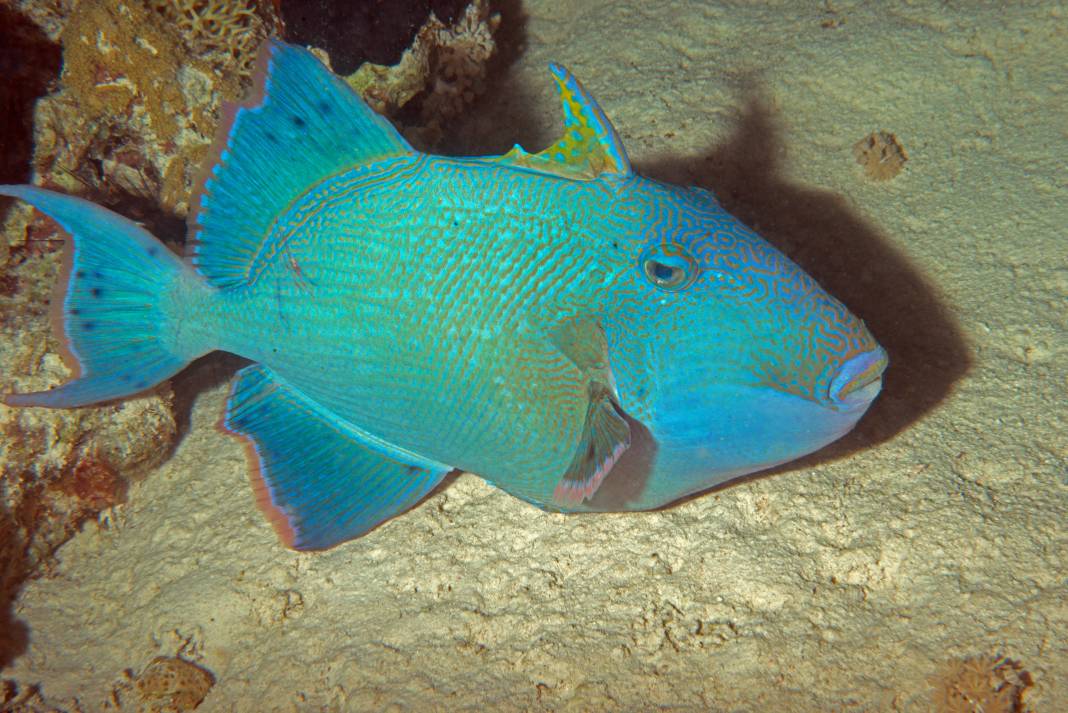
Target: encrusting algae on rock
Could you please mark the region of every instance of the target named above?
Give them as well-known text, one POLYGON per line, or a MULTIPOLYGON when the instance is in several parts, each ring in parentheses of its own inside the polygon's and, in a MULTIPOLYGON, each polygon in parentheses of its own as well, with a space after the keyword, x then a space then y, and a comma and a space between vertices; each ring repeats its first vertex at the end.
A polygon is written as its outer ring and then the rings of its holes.
POLYGON ((1025 700, 1026 694, 1033 685, 1032 677, 1018 662, 1002 656, 978 656, 949 662, 938 675, 931 678, 933 688, 932 702, 936 713, 1029 713, 1030 709, 1025 700))
POLYGON ((904 148, 894 134, 886 131, 879 131, 871 134, 856 142, 853 147, 854 157, 868 178, 875 181, 887 181, 897 176, 903 170, 908 158, 904 148))
POLYGON ((216 66, 222 70, 235 65, 246 75, 251 73, 257 49, 261 43, 269 37, 281 33, 282 27, 277 0, 146 0, 148 7, 173 22, 182 41, 191 54, 216 66))
POLYGON ((179 657, 167 657, 161 656, 153 659, 135 680, 134 686, 142 702, 142 710, 146 713, 182 713, 196 709, 208 693, 215 682, 214 676, 207 670, 191 662, 179 657))
POLYGON ((77 4, 60 37, 64 48, 63 90, 47 100, 44 109, 50 130, 43 138, 39 155, 53 163, 36 166, 43 178, 67 190, 79 189, 75 181, 98 182, 83 173, 89 159, 109 162, 103 173, 122 191, 160 202, 160 209, 183 218, 188 209, 187 199, 213 135, 222 98, 238 99, 245 90, 256 45, 279 21, 268 16, 269 4, 230 3, 232 16, 218 14, 207 20, 202 16, 215 10, 215 4, 150 3, 108 1, 77 4))

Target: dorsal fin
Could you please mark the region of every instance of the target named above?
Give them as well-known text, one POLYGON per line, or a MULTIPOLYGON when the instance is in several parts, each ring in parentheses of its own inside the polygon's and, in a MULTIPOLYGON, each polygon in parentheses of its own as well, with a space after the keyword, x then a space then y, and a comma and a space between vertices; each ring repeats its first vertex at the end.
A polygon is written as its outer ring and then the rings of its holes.
POLYGON ((247 103, 225 108, 232 120, 223 122, 216 141, 218 159, 203 184, 195 215, 196 234, 192 254, 193 265, 215 286, 230 286, 246 282, 249 266, 277 216, 315 184, 356 165, 413 152, 409 145, 388 121, 371 110, 364 101, 307 50, 271 38, 261 47, 255 82, 257 90, 247 103))
POLYGON ((549 68, 555 80, 562 105, 565 125, 563 136, 555 143, 541 152, 530 154, 517 145, 497 161, 576 179, 591 180, 603 174, 629 175, 632 171, 630 163, 620 139, 598 104, 566 68, 551 62, 549 68))

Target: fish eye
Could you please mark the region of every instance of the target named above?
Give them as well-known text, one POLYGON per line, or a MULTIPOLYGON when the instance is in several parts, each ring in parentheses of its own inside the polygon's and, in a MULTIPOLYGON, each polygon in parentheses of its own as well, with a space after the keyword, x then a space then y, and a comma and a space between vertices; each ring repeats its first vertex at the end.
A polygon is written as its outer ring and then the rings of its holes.
POLYGON ((680 291, 692 284, 699 272, 699 267, 691 255, 683 249, 677 246, 667 247, 659 245, 645 250, 640 260, 643 273, 650 282, 658 288, 667 291, 680 291))

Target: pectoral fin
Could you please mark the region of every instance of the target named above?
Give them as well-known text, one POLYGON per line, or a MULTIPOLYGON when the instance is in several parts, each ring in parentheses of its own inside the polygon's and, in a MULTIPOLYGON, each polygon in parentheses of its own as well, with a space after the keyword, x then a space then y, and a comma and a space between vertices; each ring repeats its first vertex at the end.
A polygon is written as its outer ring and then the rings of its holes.
POLYGON ((574 506, 593 496, 609 471, 631 444, 630 427, 619 411, 606 387, 595 383, 591 388, 591 396, 580 442, 573 459, 554 492, 554 500, 562 506, 574 506))
POLYGON ((607 340, 602 327, 592 318, 581 316, 570 316, 560 320, 552 326, 550 337, 555 346, 581 370, 587 374, 603 375, 608 372, 607 340))

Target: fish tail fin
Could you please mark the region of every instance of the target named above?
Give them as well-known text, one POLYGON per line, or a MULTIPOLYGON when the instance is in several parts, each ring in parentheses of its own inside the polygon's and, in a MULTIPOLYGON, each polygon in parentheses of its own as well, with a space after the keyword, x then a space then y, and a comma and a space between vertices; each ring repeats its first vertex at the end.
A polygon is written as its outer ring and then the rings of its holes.
POLYGON ((75 378, 60 387, 41 392, 6 395, 4 402, 16 406, 77 407, 124 397, 149 389, 178 371, 193 359, 211 349, 205 344, 192 344, 188 337, 180 345, 171 308, 176 280, 181 280, 187 289, 212 291, 187 265, 138 224, 85 200, 27 185, 0 186, 0 195, 22 199, 56 220, 72 238, 66 250, 65 268, 52 303, 54 327, 64 344, 64 359, 75 372, 75 378))

